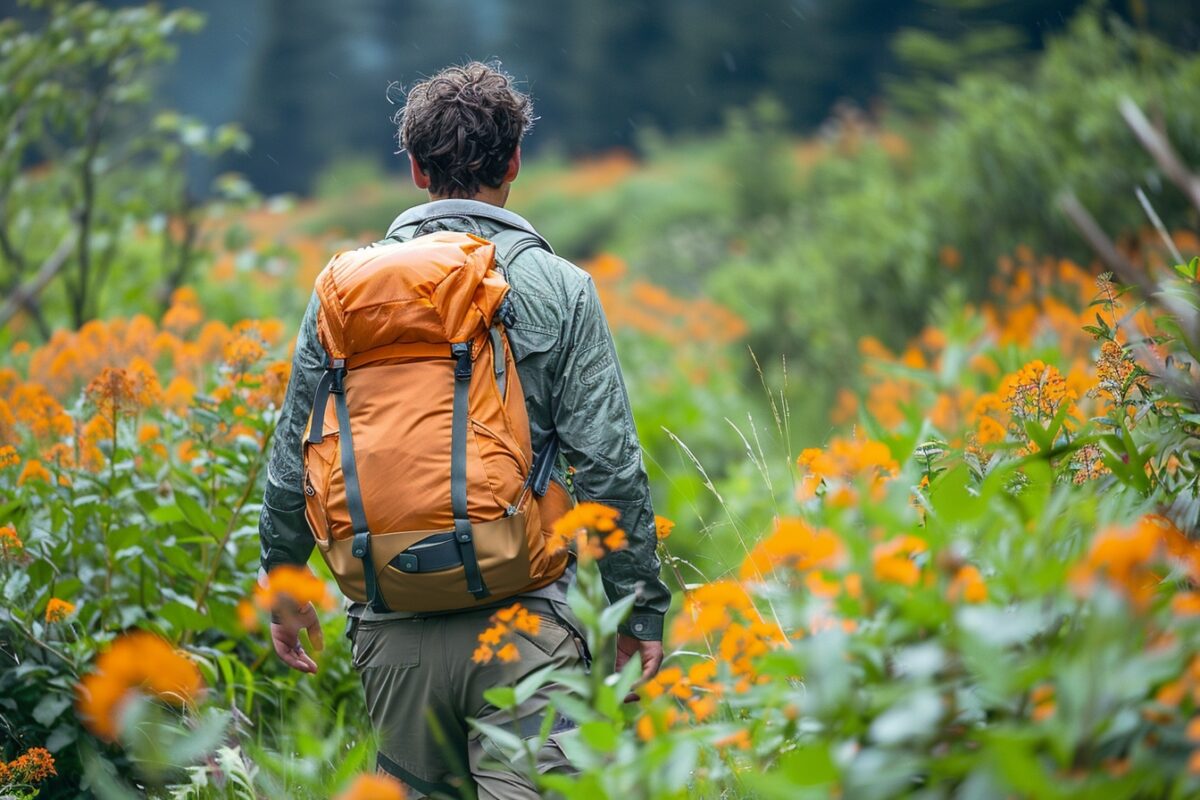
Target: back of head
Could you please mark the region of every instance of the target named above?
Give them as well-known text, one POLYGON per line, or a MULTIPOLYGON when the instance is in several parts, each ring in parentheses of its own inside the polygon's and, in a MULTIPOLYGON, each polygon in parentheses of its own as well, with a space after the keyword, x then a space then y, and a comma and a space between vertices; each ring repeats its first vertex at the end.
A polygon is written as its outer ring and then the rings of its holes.
POLYGON ((448 67, 413 86, 407 94, 406 104, 397 115, 400 143, 430 180, 429 192, 434 196, 467 198, 475 196, 482 187, 497 188, 503 183, 509 161, 534 120, 530 98, 515 88, 513 78, 496 67, 476 61, 460 66, 448 67))

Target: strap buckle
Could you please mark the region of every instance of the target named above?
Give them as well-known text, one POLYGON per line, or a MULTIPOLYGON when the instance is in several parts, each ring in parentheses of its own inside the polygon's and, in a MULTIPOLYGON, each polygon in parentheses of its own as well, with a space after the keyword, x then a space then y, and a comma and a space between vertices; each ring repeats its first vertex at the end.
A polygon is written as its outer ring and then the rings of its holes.
POLYGON ((451 353, 457 360, 455 371, 455 378, 459 381, 467 381, 471 379, 472 369, 471 348, 470 343, 465 342, 451 343, 451 353))
POLYGON ((517 320, 517 315, 507 294, 506 294, 498 309, 498 316, 501 323, 507 328, 512 328, 517 320))

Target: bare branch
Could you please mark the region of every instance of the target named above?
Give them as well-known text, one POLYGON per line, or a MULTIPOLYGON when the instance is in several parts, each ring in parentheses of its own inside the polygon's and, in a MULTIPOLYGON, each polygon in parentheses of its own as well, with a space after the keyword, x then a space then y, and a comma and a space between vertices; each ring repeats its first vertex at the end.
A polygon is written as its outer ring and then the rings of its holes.
POLYGON ((1103 263, 1118 276, 1121 282, 1138 288, 1143 297, 1150 298, 1158 289, 1155 282, 1120 252, 1112 241, 1074 194, 1068 191, 1058 196, 1059 206, 1103 263))
POLYGON ((1200 211, 1200 177, 1189 170, 1167 139, 1149 120, 1137 104, 1126 96, 1119 102, 1120 113, 1146 151, 1150 154, 1164 175, 1183 191, 1196 209, 1200 211))
POLYGON ((74 246, 76 234, 73 230, 66 234, 60 244, 41 266, 33 278, 25 284, 15 289, 0 308, 0 327, 5 326, 21 308, 33 306, 35 299, 66 264, 74 246))

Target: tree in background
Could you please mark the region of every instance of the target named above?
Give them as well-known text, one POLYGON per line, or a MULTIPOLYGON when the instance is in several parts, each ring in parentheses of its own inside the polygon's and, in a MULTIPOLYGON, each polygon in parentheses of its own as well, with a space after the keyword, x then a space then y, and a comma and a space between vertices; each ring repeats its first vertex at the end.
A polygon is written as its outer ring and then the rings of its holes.
MULTIPOLYGON (((202 19, 192 11, 164 12, 152 6, 110 10, 94 3, 74 3, 67 0, 29 0, 29 27, 11 18, 0 23, 0 173, 0 283, 5 299, 0 306, 0 327, 21 311, 45 338, 64 316, 75 328, 100 313, 102 293, 117 273, 139 273, 133 282, 126 276, 126 292, 145 294, 147 276, 157 276, 164 289, 160 299, 186 278, 196 258, 203 206, 184 180, 188 158, 212 158, 247 144, 240 130, 229 125, 212 131, 193 120, 165 113, 147 121, 152 94, 151 69, 174 58, 173 33, 197 29, 202 19), (135 268, 146 255, 155 266, 150 270, 135 268)), ((225 180, 217 190, 237 194, 242 184, 225 180)))

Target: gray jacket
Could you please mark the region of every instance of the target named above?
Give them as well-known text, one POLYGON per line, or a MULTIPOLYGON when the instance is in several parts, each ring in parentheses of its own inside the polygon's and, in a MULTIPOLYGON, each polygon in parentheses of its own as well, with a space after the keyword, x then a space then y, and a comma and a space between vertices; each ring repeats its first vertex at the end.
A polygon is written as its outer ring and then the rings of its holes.
MULTIPOLYGON (((612 338, 589 274, 545 249, 534 247, 519 252, 505 268, 516 322, 508 330, 526 400, 534 450, 540 449, 552 432, 557 434, 565 461, 574 468, 573 481, 576 496, 618 508, 629 546, 603 558, 598 565, 610 602, 637 593, 633 612, 623 631, 640 639, 661 639, 670 593, 659 577, 654 512, 636 430, 612 338)), ((268 477, 260 520, 261 565, 266 571, 280 564, 306 564, 315 543, 304 516, 303 472, 301 442, 311 408, 314 389, 325 367, 325 354, 315 331, 318 303, 315 294, 308 306, 297 339, 290 380, 269 457, 268 477)), ((420 224, 423 232, 450 230, 471 232, 486 238, 507 227, 538 234, 517 214, 479 201, 442 200, 419 205, 401 214, 388 230, 388 237, 409 238, 420 224)))

